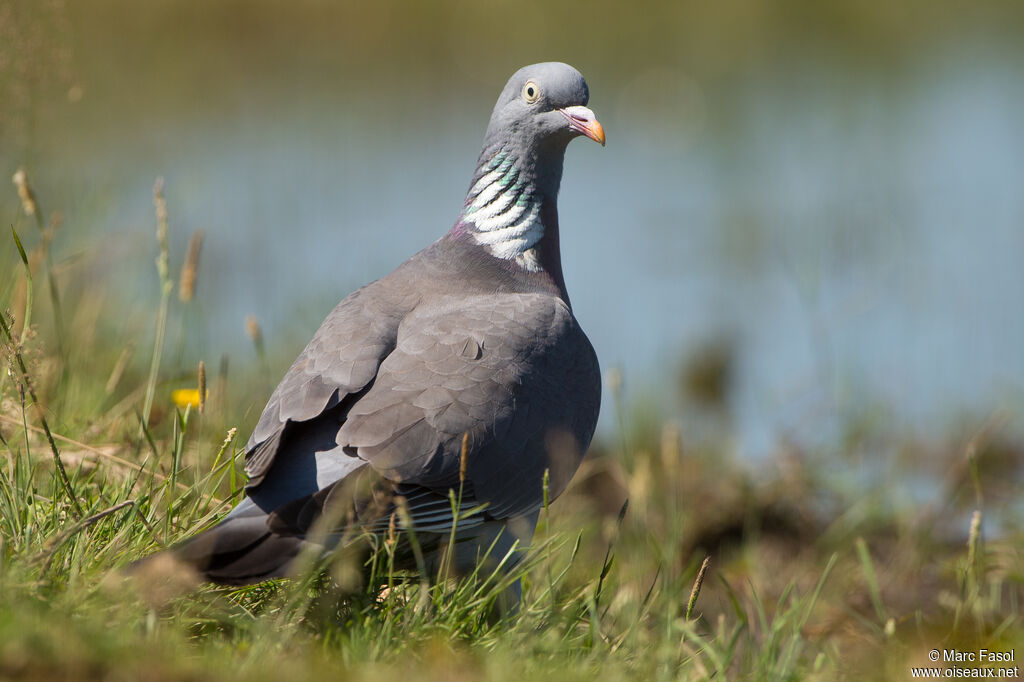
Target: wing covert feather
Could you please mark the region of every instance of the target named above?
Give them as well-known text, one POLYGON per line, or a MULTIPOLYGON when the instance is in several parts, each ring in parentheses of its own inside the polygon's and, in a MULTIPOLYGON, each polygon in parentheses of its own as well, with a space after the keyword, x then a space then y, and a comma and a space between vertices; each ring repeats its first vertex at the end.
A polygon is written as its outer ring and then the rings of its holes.
POLYGON ((359 392, 373 381, 380 363, 394 347, 398 326, 403 316, 415 306, 416 298, 385 280, 379 280, 354 292, 339 303, 327 317, 311 340, 297 358, 271 396, 249 441, 247 448, 246 473, 250 476, 249 487, 258 485, 275 460, 278 448, 275 442, 288 422, 304 422, 316 417, 348 396, 359 392))
POLYGON ((600 378, 595 353, 564 302, 545 294, 504 294, 443 298, 439 303, 413 311, 399 326, 394 350, 384 359, 370 388, 353 403, 339 432, 338 442, 368 461, 375 470, 394 480, 439 489, 457 485, 462 434, 470 433, 468 476, 479 500, 489 503, 488 514, 499 518, 531 512, 541 505, 543 470, 551 470, 550 493, 556 497, 566 486, 593 434, 600 396, 600 378))

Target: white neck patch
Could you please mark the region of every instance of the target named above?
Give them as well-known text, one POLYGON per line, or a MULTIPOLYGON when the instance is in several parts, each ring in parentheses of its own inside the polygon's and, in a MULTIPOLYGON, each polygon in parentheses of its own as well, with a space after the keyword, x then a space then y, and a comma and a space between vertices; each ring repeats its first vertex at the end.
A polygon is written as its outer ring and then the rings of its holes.
POLYGON ((469 193, 469 201, 462 214, 462 219, 473 224, 477 228, 472 234, 474 239, 496 257, 504 259, 513 259, 527 270, 536 271, 541 270, 535 246, 544 233, 540 218, 541 200, 523 180, 520 172, 504 152, 499 152, 486 165, 487 172, 474 184, 469 193))

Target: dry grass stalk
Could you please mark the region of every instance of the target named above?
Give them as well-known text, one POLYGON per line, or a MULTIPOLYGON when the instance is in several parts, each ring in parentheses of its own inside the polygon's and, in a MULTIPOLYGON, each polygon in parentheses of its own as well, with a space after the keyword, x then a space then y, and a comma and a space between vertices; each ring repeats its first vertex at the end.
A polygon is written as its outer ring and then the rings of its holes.
POLYGON ((15 185, 24 210, 27 215, 32 216, 38 215, 38 207, 35 196, 28 183, 27 173, 23 168, 19 168, 12 177, 12 181, 15 185))
POLYGON ((969 529, 968 546, 968 570, 973 571, 975 568, 978 554, 978 550, 981 537, 981 528, 983 515, 981 509, 977 509, 973 512, 969 529))
POLYGON ((183 302, 190 302, 194 297, 197 281, 198 265, 205 235, 204 230, 196 230, 192 235, 189 242, 186 257, 182 266, 179 287, 179 299, 183 302))
POLYGON ((200 414, 204 413, 205 409, 207 390, 205 363, 200 360, 198 371, 198 409, 200 414))
POLYGON ((161 284, 161 297, 157 317, 153 352, 147 384, 138 438, 143 436, 145 428, 149 422, 161 362, 170 294, 173 290, 173 284, 168 273, 169 251, 167 235, 168 231, 168 220, 167 207, 163 191, 164 182, 162 176, 155 181, 153 192, 154 205, 157 224, 157 236, 159 249, 156 264, 161 284))
POLYGON ((469 432, 465 432, 462 439, 461 446, 459 474, 459 478, 460 484, 464 483, 466 475, 468 463, 469 432))
POLYGON ((390 515, 386 541, 389 546, 393 547, 397 541, 397 510, 390 515))
MULTIPOLYGON (((62 363, 66 358, 60 296, 56 280, 50 246, 61 218, 55 214, 51 219, 51 223, 48 228, 44 223, 42 212, 35 194, 29 185, 27 173, 24 168, 20 168, 12 177, 26 215, 33 217, 40 234, 40 241, 36 250, 46 265, 46 273, 53 313, 59 355, 62 363)), ((24 335, 29 325, 22 326, 22 335, 24 335)), ((19 248, 24 261, 24 251, 19 243, 19 248)), ((26 263, 30 277, 32 268, 26 263)), ((37 256, 33 253, 33 259, 37 256)), ((66 368, 62 368, 62 373, 66 368)))
POLYGON ((704 559, 696 577, 694 584, 692 588, 687 607, 685 617, 687 621, 691 620, 692 614, 710 563, 710 555, 704 559))
POLYGON ((108 396, 113 393, 120 381, 134 352, 134 344, 129 343, 121 352, 117 360, 105 385, 105 391, 108 396))
POLYGON ((263 340, 261 328, 255 316, 250 314, 246 318, 245 324, 246 326, 246 332, 252 341, 258 352, 261 352, 263 345, 263 340))
POLYGON ((157 220, 157 235, 158 241, 162 249, 166 248, 168 227, 168 217, 166 201, 163 193, 164 181, 163 177, 158 177, 155 182, 153 190, 155 213, 157 220))

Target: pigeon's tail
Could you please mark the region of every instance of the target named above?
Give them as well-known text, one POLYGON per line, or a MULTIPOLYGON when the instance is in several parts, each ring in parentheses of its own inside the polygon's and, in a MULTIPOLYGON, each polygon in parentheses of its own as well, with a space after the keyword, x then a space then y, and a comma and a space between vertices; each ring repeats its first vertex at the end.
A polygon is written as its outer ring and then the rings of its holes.
POLYGON ((145 571, 145 566, 167 557, 191 567, 205 580, 219 584, 237 586, 253 584, 269 579, 286 576, 292 563, 303 547, 303 540, 298 537, 277 534, 269 529, 264 514, 232 514, 218 525, 166 551, 152 555, 132 564, 129 569, 130 574, 145 571))

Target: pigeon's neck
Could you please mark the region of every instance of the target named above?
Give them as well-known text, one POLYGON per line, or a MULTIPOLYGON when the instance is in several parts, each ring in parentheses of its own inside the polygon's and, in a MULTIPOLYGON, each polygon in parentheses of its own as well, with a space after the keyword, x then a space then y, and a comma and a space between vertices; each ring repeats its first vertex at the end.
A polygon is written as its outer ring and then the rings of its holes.
POLYGON ((473 240, 497 258, 512 261, 527 271, 560 269, 557 234, 557 196, 561 173, 561 154, 557 154, 557 163, 543 163, 545 172, 540 172, 537 154, 518 154, 499 144, 487 146, 482 153, 455 230, 466 230, 473 240))

